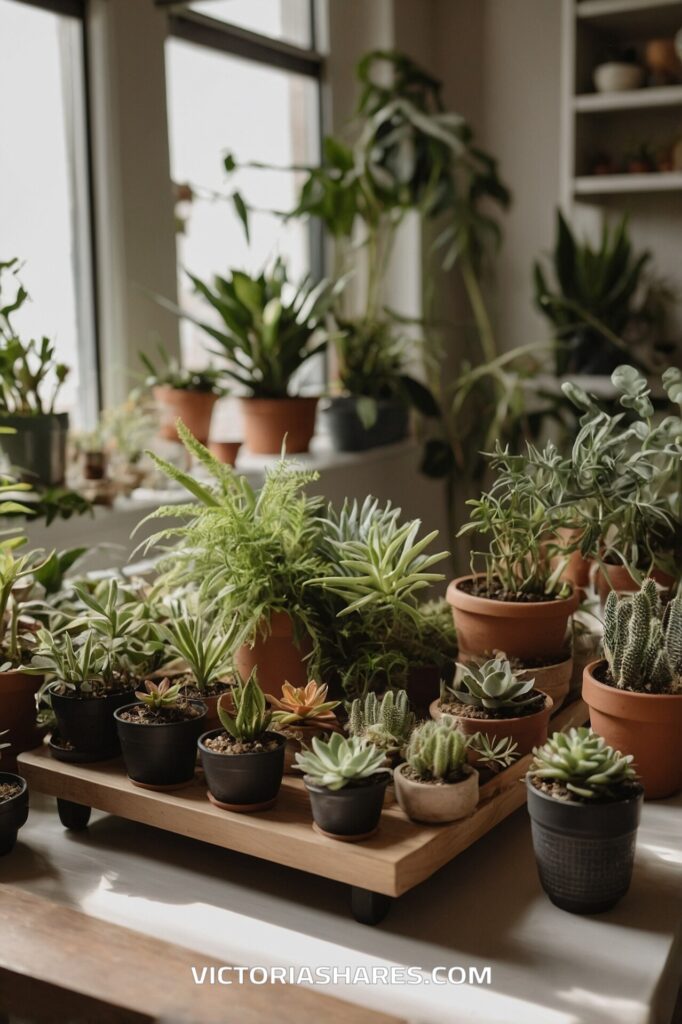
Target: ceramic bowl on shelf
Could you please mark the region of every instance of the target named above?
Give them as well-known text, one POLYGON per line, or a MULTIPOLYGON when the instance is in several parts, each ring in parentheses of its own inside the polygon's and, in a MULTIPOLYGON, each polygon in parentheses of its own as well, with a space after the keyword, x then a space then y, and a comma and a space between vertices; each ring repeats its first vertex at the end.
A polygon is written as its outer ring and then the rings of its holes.
POLYGON ((598 65, 594 70, 593 77, 596 90, 600 93, 620 92, 636 89, 642 85, 643 77, 643 70, 639 65, 627 62, 618 62, 614 61, 598 65))

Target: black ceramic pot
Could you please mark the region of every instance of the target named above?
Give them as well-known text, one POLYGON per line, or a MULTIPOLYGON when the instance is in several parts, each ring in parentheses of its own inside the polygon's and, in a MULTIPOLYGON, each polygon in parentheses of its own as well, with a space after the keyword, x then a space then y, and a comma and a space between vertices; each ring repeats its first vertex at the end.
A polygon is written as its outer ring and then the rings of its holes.
POLYGON ((206 733, 199 740, 199 750, 208 788, 215 801, 231 808, 262 809, 273 803, 279 791, 283 775, 286 740, 284 736, 271 732, 265 733, 263 739, 277 740, 277 747, 267 751, 255 751, 238 754, 221 754, 206 748, 205 741, 219 736, 224 730, 217 729, 206 733))
POLYGON ((0 445, 23 480, 48 486, 57 486, 64 483, 66 467, 66 451, 69 422, 68 413, 49 413, 37 415, 3 415, 0 419, 0 426, 11 428, 15 433, 3 434, 0 439, 0 445))
POLYGON ((0 785, 9 784, 21 785, 21 792, 7 800, 0 802, 0 855, 5 855, 12 850, 16 842, 18 830, 24 825, 27 819, 29 810, 28 789, 26 781, 22 777, 10 773, 0 772, 0 785))
POLYGON ((598 913, 611 909, 629 889, 634 860, 636 835, 643 797, 641 792, 629 799, 607 803, 571 803, 555 799, 538 790, 527 780, 528 809, 531 820, 533 843, 541 884, 551 901, 560 908, 578 914, 598 913))
POLYGON ((122 755, 128 776, 133 781, 152 787, 179 786, 191 781, 195 773, 197 741, 202 730, 208 709, 202 701, 190 701, 192 705, 200 709, 201 714, 191 719, 161 724, 145 724, 126 721, 121 718, 122 713, 138 705, 128 704, 115 712, 114 718, 119 737, 122 755))
POLYGON ((58 729, 61 739, 71 744, 79 755, 85 755, 80 759, 93 761, 111 759, 119 754, 120 748, 113 715, 116 710, 130 702, 134 695, 132 690, 122 691, 99 697, 81 697, 71 693, 59 694, 54 691, 61 684, 55 683, 49 687, 51 705, 57 720, 58 729))
POLYGON ((341 396, 323 400, 320 406, 321 414, 335 448, 340 451, 359 451, 399 442, 407 436, 409 420, 409 410, 405 403, 395 399, 376 399, 377 419, 371 427, 365 427, 358 413, 357 405, 358 399, 354 396, 341 396))
POLYGON ((313 818, 319 829, 328 834, 348 839, 359 838, 372 834, 378 828, 386 788, 390 779, 389 772, 381 772, 372 777, 372 782, 356 786, 349 784, 338 790, 332 790, 314 783, 310 776, 304 776, 304 781, 310 796, 313 818))

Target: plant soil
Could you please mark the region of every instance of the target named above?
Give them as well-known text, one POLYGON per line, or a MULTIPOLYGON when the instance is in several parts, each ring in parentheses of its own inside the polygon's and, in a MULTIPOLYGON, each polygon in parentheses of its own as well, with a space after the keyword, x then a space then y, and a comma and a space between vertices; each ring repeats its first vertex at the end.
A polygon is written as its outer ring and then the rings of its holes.
POLYGON ((402 771, 403 777, 411 781, 425 785, 434 786, 448 786, 455 785, 469 777, 464 773, 457 777, 449 779, 433 778, 426 779, 421 776, 411 768, 407 767, 402 771))
POLYGON ((22 787, 17 784, 6 783, 0 785, 0 803, 3 803, 18 795, 22 791, 22 787))
POLYGON ((202 691, 196 684, 193 678, 190 674, 172 680, 174 684, 180 684, 183 697, 187 700, 201 700, 206 697, 221 696, 231 691, 232 687, 232 683, 227 681, 215 681, 210 684, 202 691))
POLYGON ((525 717, 536 713, 544 707, 545 695, 537 692, 537 699, 533 702, 517 709, 513 709, 509 712, 496 712, 492 710, 462 704, 456 701, 448 702, 441 702, 440 708, 442 713, 464 718, 487 720, 500 720, 525 717))
POLYGON ((92 680, 92 689, 84 691, 74 689, 61 682, 54 686, 54 692, 60 696, 68 698, 79 699, 95 699, 104 698, 118 694, 131 692, 136 688, 140 688, 140 683, 120 683, 114 687, 111 687, 101 681, 96 681, 92 680))
MULTIPOLYGON (((605 660, 597 666, 592 674, 597 681, 613 688, 618 689, 617 685, 611 674, 608 664, 605 660)), ((668 694, 673 691, 667 690, 655 690, 650 687, 644 687, 640 690, 633 690, 625 687, 624 692, 632 692, 646 694, 657 694, 655 693, 668 694)))
POLYGON ((617 796, 608 796, 588 798, 584 798, 571 791, 559 781, 554 780, 531 777, 531 785, 545 795, 562 802, 589 805, 613 803, 632 799, 638 796, 641 791, 641 786, 637 783, 622 785, 617 792, 617 796))
POLYGON ((268 752, 276 749, 279 745, 277 741, 273 739, 264 742, 260 740, 244 741, 235 740, 226 733, 204 740, 205 746, 214 753, 230 756, 248 753, 255 753, 268 752))
POLYGON ((134 724, 149 725, 163 725, 191 720, 201 715, 203 710, 189 703, 179 701, 175 705, 160 709, 156 709, 144 704, 137 705, 120 713, 121 720, 134 724))
POLYGON ((478 597, 510 603, 543 603, 561 599, 559 594, 549 594, 509 593, 499 581, 494 581, 490 588, 485 581, 481 585, 474 580, 466 580, 458 587, 463 591, 478 597))

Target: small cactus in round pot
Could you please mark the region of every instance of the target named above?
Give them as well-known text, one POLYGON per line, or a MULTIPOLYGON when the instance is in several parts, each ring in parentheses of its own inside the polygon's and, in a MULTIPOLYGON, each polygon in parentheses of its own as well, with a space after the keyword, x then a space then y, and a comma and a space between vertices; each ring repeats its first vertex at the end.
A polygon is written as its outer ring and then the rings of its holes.
POLYGON ((517 744, 518 755, 523 756, 546 740, 549 717, 553 706, 551 698, 535 688, 535 679, 523 677, 513 670, 508 658, 497 657, 480 664, 458 665, 455 681, 451 687, 444 688, 440 701, 433 704, 430 712, 435 719, 444 713, 453 715, 461 732, 470 736, 480 731, 484 732, 492 739, 509 738, 517 744))
POLYGON ((391 777, 385 766, 385 751, 357 736, 346 737, 334 732, 327 741, 315 737, 312 741, 312 748, 296 755, 296 766, 304 775, 304 782, 309 793, 315 826, 320 832, 333 838, 357 841, 374 834, 378 826, 386 787, 391 777))
POLYGON ((682 789, 682 759, 679 754, 682 743, 682 597, 677 596, 663 606, 655 580, 646 578, 638 593, 618 595, 614 592, 608 595, 604 611, 603 659, 587 665, 583 677, 583 698, 589 706, 592 726, 611 745, 634 757, 647 798, 660 798, 673 795, 682 789))
POLYGON ((541 883, 551 901, 561 908, 576 913, 597 913, 611 908, 628 891, 634 862, 636 833, 639 822, 643 792, 631 757, 613 749, 592 728, 571 728, 566 734, 557 732, 543 745, 535 749, 526 780, 529 813, 531 820, 533 844, 541 883))
POLYGON ((450 822, 466 816, 472 812, 478 803, 479 781, 478 772, 467 763, 469 739, 456 729, 454 719, 445 715, 438 721, 427 721, 416 727, 411 736, 405 752, 406 761, 394 771, 396 799, 402 810, 413 820, 424 822, 450 822))

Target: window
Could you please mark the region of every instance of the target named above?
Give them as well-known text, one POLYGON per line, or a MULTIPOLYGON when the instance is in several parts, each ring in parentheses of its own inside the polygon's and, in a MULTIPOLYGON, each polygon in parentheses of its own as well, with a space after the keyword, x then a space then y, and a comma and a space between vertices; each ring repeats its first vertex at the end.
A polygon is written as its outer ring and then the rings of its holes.
POLYGON ((60 410, 72 412, 75 426, 90 426, 97 417, 98 401, 96 346, 94 325, 87 152, 83 25, 79 4, 71 0, 53 0, 42 7, 17 0, 0 0, 0 96, 4 97, 0 138, 0 260, 17 256, 25 263, 21 277, 32 299, 15 315, 15 327, 22 337, 47 335, 55 340, 59 359, 73 368, 61 395, 60 410))
MULTIPOLYGON (((272 50, 272 63, 267 39, 258 44, 256 56, 243 56, 237 36, 215 19, 207 31, 205 19, 193 22, 191 14, 171 19, 172 36, 167 43, 167 83, 171 172, 175 184, 190 183, 196 195, 193 201, 178 210, 186 223, 178 238, 179 294, 182 307, 206 315, 205 305, 191 293, 185 269, 203 278, 238 267, 256 273, 279 253, 286 261, 291 279, 296 281, 315 264, 315 238, 310 224, 287 222, 267 211, 285 211, 294 206, 301 178, 290 171, 241 170, 228 179, 223 169, 223 154, 233 152, 239 162, 258 161, 283 167, 314 163, 320 158, 319 61, 310 51, 296 51, 289 66, 290 48, 272 50), (248 245, 241 225, 231 203, 214 197, 237 188, 252 206, 262 210, 251 217, 251 241, 248 245)), ((228 18, 275 35, 284 32, 283 10, 291 17, 298 6, 300 30, 306 22, 309 41, 312 23, 302 15, 310 10, 307 0, 206 0, 190 5, 190 10, 228 18)), ((182 323, 183 356, 191 364, 205 362, 206 338, 198 328, 182 323)))
POLYGON ((303 47, 312 47, 312 29, 311 6, 308 0, 194 0, 189 5, 190 10, 262 35, 278 39, 303 47))

